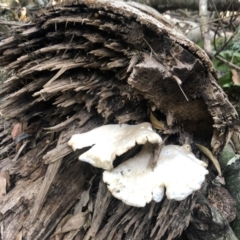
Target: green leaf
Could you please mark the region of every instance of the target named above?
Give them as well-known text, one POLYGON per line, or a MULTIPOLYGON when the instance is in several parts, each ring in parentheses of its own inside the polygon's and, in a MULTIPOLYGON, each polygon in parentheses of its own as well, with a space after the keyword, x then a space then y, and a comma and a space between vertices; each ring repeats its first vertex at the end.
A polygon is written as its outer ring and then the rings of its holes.
POLYGON ((232 81, 232 75, 230 71, 226 73, 226 74, 219 78, 219 83, 221 86, 226 88, 231 86, 233 84, 232 81))

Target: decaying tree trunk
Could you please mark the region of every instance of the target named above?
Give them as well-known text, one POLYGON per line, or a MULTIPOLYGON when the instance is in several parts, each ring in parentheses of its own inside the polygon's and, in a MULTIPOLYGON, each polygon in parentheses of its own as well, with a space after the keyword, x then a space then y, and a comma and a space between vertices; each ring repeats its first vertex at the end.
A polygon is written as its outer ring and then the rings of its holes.
MULTIPOLYGON (((208 231, 209 239, 221 239, 222 233, 231 237, 227 239, 236 239, 229 225, 236 215, 235 202, 224 188, 211 185, 217 174, 209 163, 209 175, 202 189, 181 202, 165 200, 161 203, 152 203, 143 208, 136 208, 125 205, 111 196, 101 178, 102 171, 77 160, 80 151, 74 153, 67 143, 73 133, 84 132, 107 123, 128 123, 133 124, 146 121, 153 122, 152 113, 163 128, 159 131, 162 136, 169 136, 166 143, 199 143, 209 148, 216 155, 221 151, 238 119, 236 112, 217 83, 214 69, 206 54, 197 46, 181 35, 156 12, 144 12, 137 8, 121 1, 96 1, 75 0, 39 12, 32 23, 16 29, 10 37, 0 42, 0 65, 6 67, 8 75, 1 86, 1 156, 0 167, 7 194, 0 199, 1 213, 1 238, 5 240, 12 239, 98 239, 172 239, 182 234, 184 230, 189 239, 203 239, 200 231, 208 231), (230 206, 227 213, 217 206, 220 195, 222 206, 230 206)), ((195 153, 201 158, 201 153, 192 145, 195 153)))

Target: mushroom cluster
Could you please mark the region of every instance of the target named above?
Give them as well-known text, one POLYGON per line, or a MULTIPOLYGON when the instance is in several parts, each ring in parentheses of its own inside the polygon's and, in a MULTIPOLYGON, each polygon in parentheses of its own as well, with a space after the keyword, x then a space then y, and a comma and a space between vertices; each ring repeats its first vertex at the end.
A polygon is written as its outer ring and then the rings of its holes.
POLYGON ((110 192, 117 198, 121 200, 128 205, 138 207, 143 207, 151 201, 160 202, 164 196, 165 191, 168 199, 173 199, 179 201, 184 199, 195 191, 200 189, 207 173, 206 164, 195 157, 189 145, 177 146, 179 145, 168 145, 163 147, 155 165, 152 166, 154 155, 154 148, 153 144, 161 144, 163 139, 155 132, 154 132, 150 123, 145 122, 137 125, 129 125, 125 124, 121 125, 114 124, 101 126, 86 133, 73 135, 68 143, 74 150, 92 146, 89 150, 79 156, 79 160, 87 162, 96 167, 104 169, 103 176, 103 180, 107 185, 110 192), (116 158, 134 147, 137 144, 144 145, 141 151, 134 156, 113 169, 113 162, 116 158))

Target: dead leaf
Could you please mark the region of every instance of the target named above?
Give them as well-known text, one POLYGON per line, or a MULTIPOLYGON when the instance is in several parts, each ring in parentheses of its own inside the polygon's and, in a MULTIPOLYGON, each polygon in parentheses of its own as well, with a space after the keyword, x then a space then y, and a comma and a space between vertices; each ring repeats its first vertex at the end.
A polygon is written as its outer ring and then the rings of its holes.
POLYGON ((18 122, 19 123, 15 123, 12 129, 11 135, 13 140, 19 135, 22 133, 22 123, 18 122))
POLYGON ((221 176, 217 176, 212 182, 214 184, 218 186, 225 185, 226 184, 225 179, 225 178, 221 176))
POLYGON ((88 204, 90 196, 89 195, 90 187, 89 189, 82 192, 80 199, 78 203, 75 207, 74 214, 76 214, 82 212, 82 207, 84 207, 88 204))
POLYGON ((6 196, 7 190, 7 189, 10 185, 10 181, 9 172, 7 171, 3 171, 5 172, 1 172, 0 175, 0 198, 4 196, 5 194, 6 196))
POLYGON ((92 182, 95 177, 94 175, 89 182, 88 181, 89 185, 88 189, 82 192, 80 198, 80 200, 75 207, 74 211, 74 215, 75 214, 82 212, 82 208, 87 206, 88 202, 89 204, 90 196, 90 192, 89 194, 92 184, 92 182))
POLYGON ((153 127, 154 128, 159 130, 162 131, 165 129, 164 126, 164 124, 158 120, 157 119, 153 114, 154 113, 150 112, 150 120, 153 127))
POLYGON ((26 7, 23 7, 18 11, 17 16, 18 14, 18 19, 20 22, 24 22, 25 23, 29 21, 29 17, 27 16, 28 14, 27 10, 28 11, 26 7))
POLYGON ((57 226, 56 230, 54 234, 55 236, 55 240, 60 240, 62 239, 62 235, 64 234, 59 233, 61 234, 56 234, 57 232, 61 230, 64 225, 72 216, 73 215, 69 214, 67 215, 61 220, 57 226))
POLYGON ((69 232, 73 230, 77 230, 81 228, 84 225, 86 221, 86 216, 88 212, 88 211, 84 212, 81 212, 77 214, 71 216, 73 217, 69 218, 63 226, 63 227, 59 229, 59 230, 54 233, 54 235, 64 233, 69 232))
POLYGON ((222 176, 221 169, 220 165, 218 161, 213 155, 211 151, 207 148, 199 144, 195 144, 201 151, 202 152, 210 159, 218 172, 219 176, 222 176))
POLYGON ((24 130, 26 129, 28 123, 26 122, 21 122, 16 123, 13 127, 11 134, 13 141, 14 139, 16 144, 15 151, 18 152, 22 145, 23 141, 21 140, 25 139, 21 136, 24 134, 24 130))
POLYGON ((235 85, 240 85, 240 74, 237 70, 233 69, 231 69, 232 75, 232 81, 233 81, 235 85))
POLYGON ((89 185, 88 189, 82 192, 79 201, 75 207, 74 211, 74 215, 67 215, 58 225, 56 230, 54 234, 55 238, 55 240, 61 240, 62 238, 62 234, 68 232, 75 230, 79 230, 82 227, 87 228, 90 226, 91 222, 91 217, 88 210, 86 212, 82 212, 82 208, 87 206, 89 202, 90 198, 90 192, 89 194, 92 184, 92 182, 95 176, 89 181, 89 185))

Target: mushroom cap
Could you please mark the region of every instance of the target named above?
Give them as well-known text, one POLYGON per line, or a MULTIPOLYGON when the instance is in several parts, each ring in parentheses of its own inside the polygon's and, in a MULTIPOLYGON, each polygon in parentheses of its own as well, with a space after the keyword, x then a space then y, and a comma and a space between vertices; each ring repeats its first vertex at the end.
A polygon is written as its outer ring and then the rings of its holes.
POLYGON ((177 200, 179 201, 184 199, 193 192, 200 189, 205 179, 205 175, 209 172, 205 169, 206 164, 195 157, 185 145, 181 147, 176 145, 169 145, 163 147, 156 165, 152 170, 151 166, 151 162, 153 159, 153 148, 150 144, 146 144, 143 148, 141 152, 136 155, 132 158, 121 164, 110 172, 104 170, 103 177, 103 181, 107 184, 108 188, 115 197, 123 201, 125 204, 137 207, 143 207, 152 200, 159 202, 162 200, 166 187, 166 192, 167 198, 177 200))
POLYGON ((155 174, 160 174, 164 185, 166 188, 166 194, 168 199, 172 199, 180 201, 184 199, 195 191, 200 189, 202 184, 205 180, 205 176, 208 172, 205 167, 208 166, 203 162, 196 158, 194 154, 190 152, 188 148, 186 150, 186 145, 181 146, 173 145, 170 145, 163 147, 161 152, 160 157, 154 170, 155 174))
POLYGON ((161 201, 164 195, 164 186, 160 186, 158 180, 153 178, 155 177, 152 173, 152 169, 148 166, 151 162, 153 158, 153 147, 147 144, 143 148, 139 153, 125 162, 121 164, 110 172, 104 170, 103 177, 103 181, 107 184, 108 188, 113 195, 115 197, 121 200, 126 204, 132 206, 139 207, 143 207, 153 199, 158 202, 161 201))
POLYGON ((145 122, 137 125, 132 125, 124 124, 120 125, 116 124, 105 125, 94 129, 88 132, 80 134, 76 134, 72 136, 68 143, 74 150, 79 149, 86 147, 92 146, 92 148, 81 155, 80 154, 79 160, 87 162, 96 167, 102 168, 110 171, 113 167, 113 162, 117 156, 119 156, 126 152, 137 144, 143 145, 147 142, 153 143, 153 144, 162 142, 161 138, 158 134, 154 132, 150 123, 145 122))

